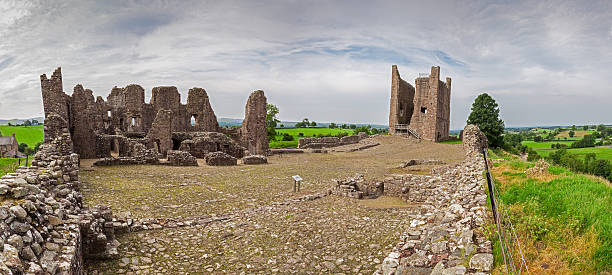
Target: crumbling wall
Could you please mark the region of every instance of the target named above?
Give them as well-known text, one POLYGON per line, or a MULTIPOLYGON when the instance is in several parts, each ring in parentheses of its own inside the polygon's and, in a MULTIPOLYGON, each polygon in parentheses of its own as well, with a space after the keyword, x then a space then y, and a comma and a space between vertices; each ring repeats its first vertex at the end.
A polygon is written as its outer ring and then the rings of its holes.
POLYGON ((245 108, 245 116, 241 130, 243 143, 249 152, 249 154, 256 155, 264 155, 268 153, 268 148, 269 144, 267 135, 266 122, 266 116, 267 112, 266 109, 267 101, 263 91, 261 90, 257 90, 250 95, 245 108))
POLYGON ((188 116, 189 122, 190 124, 193 116, 195 125, 190 128, 194 131, 207 132, 217 132, 219 127, 218 123, 217 118, 210 104, 209 98, 205 90, 201 88, 193 88, 189 90, 186 108, 188 116))
POLYGON ((50 142, 64 133, 69 132, 74 142, 74 151, 83 158, 110 157, 114 151, 121 157, 128 157, 132 145, 119 135, 131 139, 138 139, 149 148, 155 148, 164 155, 167 150, 178 150, 183 140, 174 142, 169 138, 173 132, 224 132, 237 142, 227 142, 227 136, 222 138, 209 134, 193 136, 192 143, 186 142, 184 146, 194 156, 201 157, 210 152, 223 151, 235 157, 242 157, 245 149, 237 143, 249 148, 252 154, 265 154, 269 150, 265 123, 266 109, 266 100, 263 91, 256 91, 251 94, 245 108, 246 115, 243 127, 232 129, 220 129, 216 116, 211 106, 209 96, 203 88, 193 88, 189 90, 187 104, 181 104, 178 89, 173 86, 153 87, 150 103, 145 103, 145 91, 140 85, 131 84, 123 88, 114 86, 105 100, 100 96, 94 99, 92 90, 85 89, 80 85, 75 86, 72 96, 63 93, 61 69, 59 67, 49 79, 43 74, 40 79, 45 111, 45 143, 50 142), (171 111, 170 116, 162 112, 171 111), (191 123, 193 117, 195 124, 191 123))
POLYGON ((102 258, 117 257, 117 247, 113 228, 105 225, 112 224, 112 213, 109 208, 92 209, 83 207, 79 178, 79 156, 67 150, 72 148, 70 134, 64 133, 56 139, 42 146, 36 155, 31 167, 19 167, 15 173, 10 173, 0 178, 0 245, 0 273, 5 274, 83 274, 82 259, 91 257, 102 258))
POLYGON ((414 108, 414 104, 415 88, 410 84, 402 79, 397 68, 397 65, 392 65, 392 76, 391 95, 390 104, 389 125, 390 133, 396 133, 396 125, 401 124, 409 125, 410 124, 414 108))
POLYGON ((167 152, 167 156, 168 164, 174 166, 198 166, 197 159, 187 152, 183 151, 175 150, 170 150, 167 152))
POLYGON ((177 132, 172 134, 173 146, 173 150, 179 150, 188 152, 196 158, 204 158, 207 153, 221 151, 237 158, 242 158, 244 155, 245 148, 224 134, 217 132, 177 132), (176 144, 181 144, 177 148, 176 144))
POLYGON ((81 158, 96 158, 96 141, 95 122, 97 118, 96 113, 96 103, 95 103, 92 91, 88 89, 85 90, 81 85, 76 85, 72 95, 71 113, 72 127, 71 133, 75 152, 79 152, 81 158))
POLYGON ((165 156, 168 150, 172 150, 173 146, 172 135, 173 111, 163 109, 158 112, 151 129, 146 137, 153 142, 153 145, 157 152, 165 156))
POLYGON ((476 125, 467 125, 463 131, 463 138, 462 145, 467 154, 482 153, 484 149, 488 148, 488 140, 486 136, 476 125))

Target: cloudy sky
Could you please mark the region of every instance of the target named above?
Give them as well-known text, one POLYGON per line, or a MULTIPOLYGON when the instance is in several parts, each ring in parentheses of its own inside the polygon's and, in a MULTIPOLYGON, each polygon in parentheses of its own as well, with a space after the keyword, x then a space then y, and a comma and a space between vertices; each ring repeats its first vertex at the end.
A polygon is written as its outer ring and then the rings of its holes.
POLYGON ((74 86, 79 83, 105 98, 113 86, 122 87, 132 83, 141 84, 146 90, 149 99, 152 86, 177 85, 185 102, 188 88, 201 86, 207 90, 218 117, 242 118, 245 103, 250 91, 264 89, 269 102, 278 105, 282 120, 301 120, 304 116, 316 121, 355 122, 386 124, 388 117, 392 64, 397 64, 403 79, 413 83, 418 74, 428 72, 433 64, 441 67, 441 78, 452 76, 451 129, 464 127, 473 99, 482 91, 491 94, 499 103, 507 126, 610 123, 612 112, 612 1, 417 1, 192 1, 44 1, 0 0, 0 118, 23 118, 43 115, 39 75, 45 73, 49 76, 57 66, 62 66, 65 92, 71 93, 74 86))

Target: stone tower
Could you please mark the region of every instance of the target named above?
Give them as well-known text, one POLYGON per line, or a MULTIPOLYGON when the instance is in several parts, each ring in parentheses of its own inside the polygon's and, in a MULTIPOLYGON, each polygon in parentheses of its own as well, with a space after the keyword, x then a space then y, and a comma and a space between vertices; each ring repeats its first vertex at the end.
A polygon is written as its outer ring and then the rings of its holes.
POLYGON ((415 80, 415 84, 414 88, 409 84, 401 79, 396 65, 392 66, 392 81, 389 124, 391 134, 396 134, 409 133, 423 139, 434 141, 442 141, 449 138, 450 118, 450 102, 451 82, 451 78, 446 78, 446 82, 440 81, 440 66, 432 66, 430 75, 426 77, 419 77, 415 80))

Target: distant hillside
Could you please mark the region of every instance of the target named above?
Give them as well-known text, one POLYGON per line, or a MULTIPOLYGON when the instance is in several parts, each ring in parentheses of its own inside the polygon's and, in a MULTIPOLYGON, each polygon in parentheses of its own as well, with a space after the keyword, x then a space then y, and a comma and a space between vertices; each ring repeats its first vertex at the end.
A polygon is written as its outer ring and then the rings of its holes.
POLYGON ((44 117, 33 117, 35 118, 19 119, 10 119, 6 120, 0 119, 0 126, 7 126, 10 122, 12 126, 13 125, 22 124, 24 121, 29 120, 36 120, 40 122, 42 122, 44 121, 44 117))
MULTIPOLYGON (((241 126, 242 124, 242 119, 224 118, 218 118, 218 122, 220 126, 229 126, 227 127, 236 126, 241 126)), ((336 125, 341 126, 339 125, 345 124, 349 125, 354 124, 359 127, 360 126, 366 126, 370 125, 373 128, 383 129, 387 129, 389 127, 386 125, 371 124, 357 123, 342 123, 336 122, 336 125)), ((283 128, 289 128, 294 127, 297 122, 285 121, 281 121, 278 125, 279 128, 281 124, 285 127, 283 128)), ((317 126, 320 127, 328 127, 330 123, 326 123, 322 122, 321 123, 317 122, 317 126)))

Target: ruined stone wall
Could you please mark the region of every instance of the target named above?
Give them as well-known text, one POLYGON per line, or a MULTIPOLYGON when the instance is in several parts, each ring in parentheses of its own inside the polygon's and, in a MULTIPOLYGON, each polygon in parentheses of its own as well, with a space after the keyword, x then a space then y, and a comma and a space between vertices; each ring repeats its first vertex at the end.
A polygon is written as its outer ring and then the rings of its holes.
POLYGON ((415 88, 410 84, 402 79, 401 78, 396 65, 392 65, 392 80, 391 91, 390 108, 389 123, 390 133, 395 133, 395 126, 398 124, 410 124, 414 108, 414 104, 415 88))
POLYGON ((106 226, 109 222, 112 226, 112 212, 107 208, 96 209, 83 207, 79 178, 79 158, 77 154, 67 152, 72 142, 69 133, 64 133, 56 139, 41 146, 41 150, 37 153, 31 167, 19 167, 16 172, 5 175, 0 180, 0 274, 83 274, 82 259, 91 257, 102 258, 116 257, 117 253, 113 227, 106 226))
POLYGON ((341 138, 335 137, 308 138, 302 138, 298 140, 298 149, 316 149, 329 148, 358 143, 362 140, 369 137, 367 134, 362 132, 357 135, 353 135, 347 136, 341 138))
POLYGON ((220 151, 230 155, 236 158, 242 158, 244 155, 245 148, 238 143, 226 136, 225 134, 217 132, 178 132, 172 134, 173 145, 173 149, 177 150, 185 151, 198 158, 204 158, 208 153, 220 151))
MULTIPOLYGON (((74 141, 74 151, 83 158, 110 157, 112 151, 119 151, 120 156, 127 157, 131 145, 118 137, 108 138, 115 135, 143 139, 142 143, 149 149, 156 147, 163 155, 168 150, 178 150, 181 141, 173 143, 170 137, 173 132, 214 132, 223 131, 255 154, 266 154, 268 149, 267 131, 265 126, 266 100, 263 91, 256 91, 252 93, 246 106, 246 115, 242 128, 224 131, 219 126, 206 91, 200 88, 189 89, 187 104, 180 104, 180 94, 175 86, 153 87, 150 103, 145 103, 145 92, 141 86, 132 84, 122 88, 115 86, 105 100, 101 96, 94 99, 92 90, 84 89, 80 84, 75 87, 71 97, 63 92, 61 71, 59 67, 49 80, 45 75, 41 75, 41 86, 45 111, 45 142, 47 143, 68 131, 74 141), (158 116, 162 110, 170 111, 171 115, 158 116), (192 117, 196 120, 193 126, 191 122, 192 117), (118 141, 121 145, 117 146, 118 141)), ((207 152, 222 151, 236 157, 242 157, 244 149, 236 143, 222 143, 220 148, 212 148, 206 139, 193 140, 200 153, 194 154, 203 157, 207 152)), ((213 137, 213 142, 217 142, 213 137)))
POLYGON ((404 88, 406 92, 402 92, 402 86, 405 86, 402 81, 395 65, 392 71, 392 83, 390 115, 389 119, 390 133, 395 134, 400 132, 395 129, 395 124, 408 124, 410 128, 418 134, 420 138, 433 141, 442 141, 449 138, 450 124, 450 101, 451 79, 446 77, 446 82, 440 81, 440 67, 432 67, 429 77, 420 77, 415 80, 415 86, 413 95, 410 89, 412 86, 404 88), (406 102, 411 117, 408 119, 402 116, 402 102, 406 102), (412 102, 407 103, 408 99, 412 102), (402 93, 407 95, 402 96, 402 93))
POLYGON ((170 110, 165 110, 163 109, 158 112, 151 129, 147 134, 147 138, 152 141, 157 152, 165 156, 168 150, 172 150, 173 146, 172 135, 173 112, 170 110))
POLYGON ((186 109, 188 115, 189 123, 191 123, 191 117, 195 118, 195 125, 191 126, 191 131, 206 132, 217 132, 219 127, 216 115, 214 113, 210 104, 209 98, 205 90, 201 88, 193 88, 189 90, 187 102, 186 109))
POLYGON ((74 151, 79 153, 81 158, 96 158, 96 128, 97 110, 92 91, 88 89, 86 90, 80 85, 76 85, 72 95, 71 114, 72 128, 71 130, 74 147, 74 151))
POLYGON ((267 135, 266 122, 266 116, 267 112, 266 109, 267 101, 263 91, 259 90, 252 92, 245 107, 245 118, 243 122, 241 131, 243 143, 251 155, 264 155, 268 154, 268 148, 269 144, 267 135))

